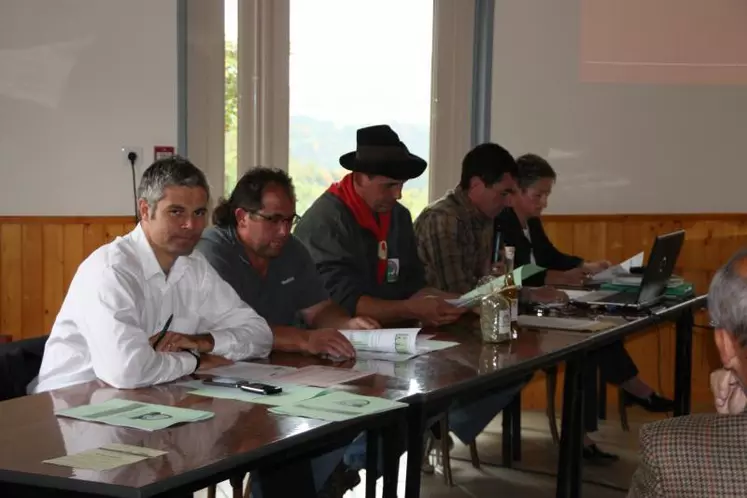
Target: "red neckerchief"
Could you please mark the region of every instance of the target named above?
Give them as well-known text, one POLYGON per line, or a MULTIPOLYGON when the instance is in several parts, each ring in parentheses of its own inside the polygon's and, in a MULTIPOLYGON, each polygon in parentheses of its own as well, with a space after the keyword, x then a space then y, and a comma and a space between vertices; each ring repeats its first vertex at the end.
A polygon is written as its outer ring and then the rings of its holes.
POLYGON ((361 227, 370 231, 375 235, 378 243, 378 256, 377 277, 380 284, 384 281, 387 269, 387 238, 391 220, 391 212, 379 213, 379 221, 377 221, 372 210, 364 201, 360 195, 356 193, 353 184, 353 177, 351 173, 345 176, 341 181, 333 184, 329 187, 328 192, 338 197, 352 212, 357 222, 361 227))

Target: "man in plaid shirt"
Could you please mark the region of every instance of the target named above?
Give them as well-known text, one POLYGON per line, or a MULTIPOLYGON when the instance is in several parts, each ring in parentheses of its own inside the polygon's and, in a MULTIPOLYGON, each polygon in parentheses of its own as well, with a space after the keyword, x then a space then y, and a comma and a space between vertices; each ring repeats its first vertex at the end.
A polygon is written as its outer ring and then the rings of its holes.
POLYGON ((414 223, 419 256, 425 267, 426 280, 429 285, 444 291, 462 294, 475 288, 479 279, 491 272, 491 255, 493 251, 493 221, 503 208, 516 187, 517 164, 510 153, 498 144, 486 143, 477 146, 466 155, 463 161, 460 184, 424 210, 414 223))

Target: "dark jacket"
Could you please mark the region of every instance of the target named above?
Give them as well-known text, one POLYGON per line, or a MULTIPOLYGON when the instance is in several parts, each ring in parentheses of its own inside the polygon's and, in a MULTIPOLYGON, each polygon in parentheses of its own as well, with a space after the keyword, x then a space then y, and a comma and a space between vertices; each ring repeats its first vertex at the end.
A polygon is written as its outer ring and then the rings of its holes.
POLYGON ((350 209, 335 195, 325 191, 307 210, 296 227, 294 234, 307 248, 331 298, 354 316, 359 298, 363 295, 386 300, 406 300, 426 285, 423 266, 418 256, 414 231, 409 211, 398 202, 393 209, 387 241, 388 257, 393 269, 393 279, 381 283, 377 281, 378 242, 373 234, 359 225, 350 209))
MULTIPOLYGON (((524 234, 520 221, 512 208, 506 208, 496 217, 494 225, 494 232, 500 232, 500 246, 515 246, 515 267, 529 264, 533 253, 537 265, 549 270, 566 271, 579 267, 583 263, 583 259, 575 256, 562 253, 554 246, 547 236, 542 225, 540 218, 532 218, 527 221, 527 226, 531 240, 528 240, 524 234)), ((542 272, 526 280, 524 284, 528 286, 540 286, 544 284, 546 272, 542 272)))

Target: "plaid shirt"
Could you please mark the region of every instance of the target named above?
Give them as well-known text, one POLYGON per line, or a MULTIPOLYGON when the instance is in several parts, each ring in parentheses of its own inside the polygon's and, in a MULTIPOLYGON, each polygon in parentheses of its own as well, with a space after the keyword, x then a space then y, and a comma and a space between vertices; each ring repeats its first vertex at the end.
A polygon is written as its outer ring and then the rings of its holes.
POLYGON ((644 425, 640 431, 641 461, 633 477, 627 498, 663 498, 667 497, 691 498, 747 496, 747 413, 736 415, 703 414, 672 418, 644 425))
POLYGON ((489 272, 493 233, 493 220, 482 213, 473 205, 461 187, 457 187, 426 208, 416 220, 414 226, 418 249, 418 255, 424 266, 427 285, 444 291, 461 294, 472 290, 477 284, 478 280, 489 272))

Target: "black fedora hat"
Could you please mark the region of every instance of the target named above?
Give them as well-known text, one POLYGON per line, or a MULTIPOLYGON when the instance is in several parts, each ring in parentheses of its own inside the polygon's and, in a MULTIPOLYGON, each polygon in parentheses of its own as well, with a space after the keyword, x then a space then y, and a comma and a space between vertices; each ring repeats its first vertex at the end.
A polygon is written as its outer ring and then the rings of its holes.
POLYGON ((408 180, 420 176, 425 170, 427 165, 426 161, 419 157, 410 153, 405 145, 400 140, 397 134, 387 125, 376 125, 357 130, 357 149, 340 157, 340 164, 346 169, 356 172, 385 176, 397 180, 408 180))

